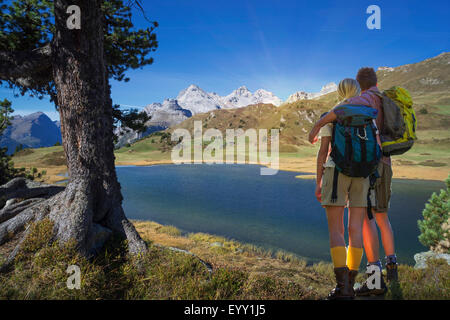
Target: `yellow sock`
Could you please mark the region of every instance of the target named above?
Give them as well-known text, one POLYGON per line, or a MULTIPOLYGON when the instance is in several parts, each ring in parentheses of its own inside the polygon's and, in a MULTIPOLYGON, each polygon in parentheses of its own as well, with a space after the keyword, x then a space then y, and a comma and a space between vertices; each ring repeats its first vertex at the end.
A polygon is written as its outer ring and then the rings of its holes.
POLYGON ((344 267, 346 266, 347 252, 346 248, 343 246, 339 246, 337 247, 333 247, 330 249, 331 253, 332 261, 335 269, 336 268, 344 267))
POLYGON ((351 270, 356 270, 356 272, 359 268, 363 253, 363 249, 362 248, 348 247, 347 264, 348 268, 351 270))

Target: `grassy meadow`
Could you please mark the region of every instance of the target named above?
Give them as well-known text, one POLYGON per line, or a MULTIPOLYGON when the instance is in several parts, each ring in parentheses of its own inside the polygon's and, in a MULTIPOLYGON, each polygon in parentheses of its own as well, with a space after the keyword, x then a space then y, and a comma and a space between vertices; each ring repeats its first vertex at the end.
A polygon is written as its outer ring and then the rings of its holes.
MULTIPOLYGON (((0 299, 203 299, 207 300, 222 299, 323 299, 334 285, 332 264, 328 263, 321 263, 310 265, 286 252, 272 252, 224 238, 201 233, 185 234, 173 226, 164 226, 153 222, 133 221, 136 227, 150 248, 146 254, 131 258, 125 254, 125 245, 116 239, 111 239, 103 250, 93 259, 89 260, 79 255, 70 243, 61 246, 57 243, 49 244, 53 225, 49 220, 44 220, 31 226, 30 233, 24 241, 12 271, 0 275, 0 299), (66 285, 67 277, 67 267, 74 264, 81 268, 81 290, 69 290, 66 285)), ((398 283, 390 284, 390 290, 384 299, 450 299, 450 266, 442 260, 431 260, 426 269, 417 269, 404 265, 399 266, 400 279, 398 283)), ((18 240, 18 237, 0 248, 0 263, 18 240)), ((356 281, 363 281, 362 273, 356 281)))

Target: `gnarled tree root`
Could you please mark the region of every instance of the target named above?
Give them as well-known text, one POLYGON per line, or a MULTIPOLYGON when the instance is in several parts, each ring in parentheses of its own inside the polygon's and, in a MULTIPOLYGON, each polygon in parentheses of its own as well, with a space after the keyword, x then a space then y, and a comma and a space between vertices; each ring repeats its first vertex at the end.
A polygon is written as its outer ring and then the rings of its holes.
POLYGON ((54 224, 54 239, 64 243, 70 240, 74 240, 79 251, 86 256, 95 255, 103 246, 106 240, 115 233, 128 242, 128 250, 132 255, 147 251, 147 247, 130 221, 126 218, 121 205, 121 197, 113 198, 108 202, 109 206, 99 205, 88 183, 83 181, 72 181, 65 187, 53 186, 27 180, 23 178, 17 178, 0 187, 0 197, 4 204, 0 204, 0 246, 8 241, 15 235, 25 230, 22 238, 10 254, 5 264, 0 268, 0 272, 8 270, 18 252, 23 241, 27 234, 30 223, 41 220, 48 217, 54 224), (99 214, 99 206, 103 213, 99 214))

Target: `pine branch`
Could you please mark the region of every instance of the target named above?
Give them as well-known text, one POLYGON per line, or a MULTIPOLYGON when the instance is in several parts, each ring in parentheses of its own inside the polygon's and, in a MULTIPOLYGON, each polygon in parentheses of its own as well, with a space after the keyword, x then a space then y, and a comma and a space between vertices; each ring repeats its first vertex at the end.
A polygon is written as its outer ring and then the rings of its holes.
POLYGON ((11 84, 28 88, 38 88, 46 85, 51 81, 53 77, 51 69, 51 48, 49 43, 43 47, 27 51, 18 52, 8 51, 0 51, 0 80, 7 81, 11 84))

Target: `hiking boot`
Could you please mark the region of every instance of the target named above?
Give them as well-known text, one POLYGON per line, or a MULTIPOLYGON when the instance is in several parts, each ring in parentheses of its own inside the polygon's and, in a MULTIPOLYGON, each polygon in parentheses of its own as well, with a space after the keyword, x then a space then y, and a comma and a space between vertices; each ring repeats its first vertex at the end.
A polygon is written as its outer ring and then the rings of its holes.
POLYGON ((386 277, 388 282, 394 281, 398 281, 398 267, 397 263, 387 263, 386 266, 386 277))
POLYGON ((354 286, 356 278, 358 274, 358 271, 354 270, 349 270, 349 289, 350 291, 353 295, 354 297, 355 293, 354 286))
POLYGON ((334 268, 335 275, 337 284, 335 288, 328 294, 327 300, 348 300, 354 298, 354 294, 353 290, 350 290, 349 284, 349 270, 346 266, 341 268, 334 268))
POLYGON ((373 296, 384 295, 388 290, 388 289, 384 281, 384 278, 382 273, 380 270, 380 277, 381 275, 380 282, 380 288, 374 288, 370 289, 369 286, 369 277, 373 275, 374 273, 375 272, 369 273, 367 273, 367 280, 359 287, 355 290, 355 295, 358 296, 373 296))

